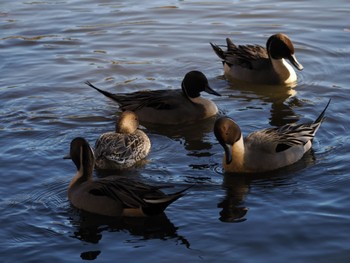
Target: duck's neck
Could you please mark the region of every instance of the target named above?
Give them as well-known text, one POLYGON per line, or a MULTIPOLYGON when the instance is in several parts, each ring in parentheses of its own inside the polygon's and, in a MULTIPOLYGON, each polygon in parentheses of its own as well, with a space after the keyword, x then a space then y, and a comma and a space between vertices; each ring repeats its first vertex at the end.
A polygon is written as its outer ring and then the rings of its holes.
POLYGON ((204 108, 204 112, 205 117, 209 117, 214 115, 217 114, 218 110, 218 109, 215 103, 210 100, 204 98, 199 96, 200 97, 193 98, 189 98, 191 102, 195 104, 200 105, 204 108))
POLYGON ((79 169, 76 174, 72 179, 70 183, 68 188, 70 189, 71 188, 79 185, 87 181, 92 180, 92 176, 94 164, 94 160, 90 158, 85 156, 83 157, 83 153, 81 150, 81 155, 79 169), (82 160, 85 158, 85 161, 82 160))
POLYGON ((295 71, 292 66, 288 63, 287 63, 285 59, 275 59, 271 58, 271 62, 274 69, 274 70, 281 79, 282 83, 287 84, 295 82, 297 80, 297 76, 295 71))
POLYGON ((245 168, 244 163, 245 152, 243 136, 241 135, 240 139, 237 142, 236 141, 232 147, 232 159, 231 163, 227 164, 226 163, 226 156, 224 156, 224 170, 227 172, 237 172, 235 173, 245 172, 245 168))
POLYGON ((76 172, 76 174, 72 179, 68 187, 69 189, 78 186, 83 183, 87 181, 92 180, 92 173, 87 174, 80 170, 76 172))
POLYGON ((81 171, 77 171, 76 175, 73 177, 68 187, 69 189, 74 187, 75 186, 79 184, 81 184, 82 179, 80 178, 82 178, 82 174, 81 171))

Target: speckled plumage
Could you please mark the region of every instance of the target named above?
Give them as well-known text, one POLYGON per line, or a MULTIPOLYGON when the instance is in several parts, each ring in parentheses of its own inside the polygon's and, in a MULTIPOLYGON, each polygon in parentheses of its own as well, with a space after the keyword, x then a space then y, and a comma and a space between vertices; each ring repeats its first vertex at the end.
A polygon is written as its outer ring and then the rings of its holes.
POLYGON ((113 132, 109 132, 101 135, 96 142, 95 146, 96 166, 101 169, 119 169, 128 168, 134 165, 139 161, 145 158, 148 154, 150 150, 151 145, 150 141, 148 137, 144 132, 140 130, 136 130, 133 134, 126 134, 113 132))
POLYGON ((126 111, 121 114, 116 125, 116 132, 108 132, 103 134, 96 140, 95 149, 96 167, 100 169, 124 169, 132 166, 146 157, 150 151, 151 143, 147 135, 142 131, 138 129, 138 118, 134 112, 126 111))

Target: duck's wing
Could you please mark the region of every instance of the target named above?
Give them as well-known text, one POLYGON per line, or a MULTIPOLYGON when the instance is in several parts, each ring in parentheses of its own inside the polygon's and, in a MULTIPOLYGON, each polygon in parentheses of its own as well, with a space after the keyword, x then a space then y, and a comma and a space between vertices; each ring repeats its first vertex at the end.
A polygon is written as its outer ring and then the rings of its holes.
POLYGON ((168 110, 176 108, 179 104, 173 102, 183 97, 180 90, 148 90, 125 94, 114 94, 100 89, 95 86, 87 81, 86 84, 119 104, 122 110, 127 110, 136 111, 142 108, 147 107, 153 108, 159 110, 168 110))
POLYGON ((245 140, 245 144, 249 147, 249 146, 253 146, 253 148, 262 152, 271 153, 276 153, 284 151, 294 146, 302 146, 314 138, 316 132, 320 124, 321 123, 312 123, 310 124, 287 125, 277 128, 270 128, 251 133, 245 140))
POLYGON ((124 208, 138 208, 142 207, 142 209, 147 215, 156 214, 163 212, 168 205, 180 198, 183 194, 189 187, 175 193, 168 195, 159 190, 162 188, 169 187, 171 186, 153 186, 132 180, 129 178, 125 178, 119 177, 112 180, 107 178, 96 181, 94 181, 94 187, 90 189, 89 193, 93 195, 100 196, 105 196, 114 199, 123 204, 124 208))
POLYGON ((234 65, 238 65, 245 68, 250 69, 256 69, 264 66, 270 63, 268 54, 266 48, 259 45, 241 45, 237 46, 228 38, 226 39, 227 45, 227 50, 225 51, 221 49, 219 45, 217 45, 210 43, 213 49, 218 56, 226 63, 230 66, 234 65))
POLYGON ((152 108, 156 110, 172 110, 178 108, 179 105, 178 100, 184 98, 181 94, 180 90, 152 90, 148 91, 142 91, 123 95, 119 95, 115 94, 116 101, 119 101, 120 107, 121 105, 122 110, 131 110, 135 111, 147 107, 152 108))
POLYGON ((124 207, 130 208, 134 208, 147 205, 143 198, 143 196, 147 193, 155 192, 158 193, 159 189, 151 186, 147 186, 144 184, 130 180, 125 180, 121 178, 118 178, 114 180, 105 179, 94 181, 94 188, 90 189, 89 193, 97 196, 105 196, 111 198, 120 202, 124 205, 124 207))
POLYGON ((245 142, 248 147, 254 145, 255 149, 259 148, 260 151, 271 153, 275 153, 284 151, 294 146, 304 145, 308 142, 313 139, 324 119, 325 113, 331 101, 331 98, 324 109, 315 121, 313 123, 294 125, 296 124, 288 124, 281 127, 275 128, 268 128, 260 131, 254 132, 247 136, 245 142))

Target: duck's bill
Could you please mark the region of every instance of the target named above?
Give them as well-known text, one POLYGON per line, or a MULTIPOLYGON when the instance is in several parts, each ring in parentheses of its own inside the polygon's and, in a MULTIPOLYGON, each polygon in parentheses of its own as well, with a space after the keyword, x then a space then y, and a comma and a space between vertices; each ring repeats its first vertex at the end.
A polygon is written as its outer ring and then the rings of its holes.
POLYGON ((299 63, 296 58, 295 55, 291 55, 289 58, 289 60, 292 64, 293 66, 299 70, 303 70, 303 68, 302 64, 299 63))
POLYGON ((232 161, 232 146, 228 144, 225 144, 223 148, 224 148, 225 154, 225 160, 227 165, 231 163, 232 161))
POLYGON ((216 95, 217 96, 221 96, 221 94, 220 94, 214 90, 208 85, 206 86, 204 91, 210 94, 216 95))

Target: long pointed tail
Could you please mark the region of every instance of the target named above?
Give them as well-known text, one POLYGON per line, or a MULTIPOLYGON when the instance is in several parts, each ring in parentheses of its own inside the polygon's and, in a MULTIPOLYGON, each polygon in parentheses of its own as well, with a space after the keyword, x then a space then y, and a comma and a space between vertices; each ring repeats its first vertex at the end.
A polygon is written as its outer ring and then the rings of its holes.
POLYGON ((100 89, 98 88, 88 81, 87 81, 84 83, 96 90, 104 95, 109 98, 117 102, 118 103, 119 103, 117 99, 114 94, 111 93, 100 89))
POLYGON ((331 100, 330 98, 326 106, 319 116, 318 117, 314 122, 312 125, 314 128, 313 135, 314 137, 317 132, 322 123, 325 118, 325 113, 331 101, 331 100))
POLYGON ((324 116, 327 109, 331 101, 331 100, 330 98, 326 106, 319 116, 318 117, 314 122, 316 125, 316 123, 320 123, 324 120, 324 116))
POLYGON ((143 208, 143 212, 148 215, 155 215, 161 213, 172 203, 183 196, 184 196, 184 192, 186 191, 194 185, 192 185, 178 192, 164 196, 163 198, 149 199, 144 199, 144 200, 149 206, 143 208))
POLYGON ((217 45, 210 42, 210 44, 217 56, 223 60, 225 60, 225 55, 223 50, 217 45))

